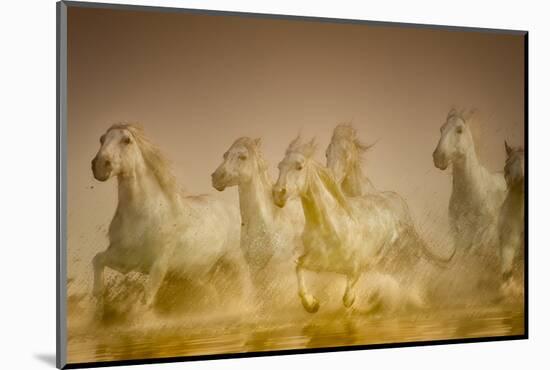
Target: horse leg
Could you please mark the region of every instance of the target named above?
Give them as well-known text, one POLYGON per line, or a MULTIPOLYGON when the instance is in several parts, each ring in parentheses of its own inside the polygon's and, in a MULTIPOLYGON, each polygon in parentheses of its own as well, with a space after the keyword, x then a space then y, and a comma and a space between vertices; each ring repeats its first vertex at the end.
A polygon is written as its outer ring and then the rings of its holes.
POLYGON ((104 295, 104 270, 106 266, 122 274, 126 274, 132 270, 130 265, 127 262, 127 255, 111 245, 107 249, 102 252, 97 253, 92 260, 94 275, 93 296, 99 299, 104 295))
POLYGON ((227 260, 229 265, 235 274, 235 279, 242 301, 248 303, 254 298, 254 289, 253 284, 252 273, 248 264, 244 256, 240 250, 228 254, 227 260))
POLYGON ((124 274, 128 273, 130 269, 126 262, 127 259, 125 254, 119 252, 121 251, 110 245, 107 249, 96 254, 92 260, 93 271, 94 273, 94 278, 92 294, 96 299, 99 310, 102 311, 104 306, 105 291, 104 280, 104 271, 106 266, 120 273, 124 274))
POLYGON ((318 311, 320 306, 318 301, 312 294, 308 293, 304 277, 304 270, 302 266, 301 258, 300 258, 297 265, 296 269, 296 273, 298 282, 299 294, 303 305, 306 311, 310 313, 314 313, 318 311))
POLYGON ((92 261, 94 276, 93 290, 92 292, 93 296, 97 299, 98 303, 102 303, 104 292, 104 273, 105 263, 107 251, 103 251, 105 252, 100 252, 95 255, 92 261))
POLYGON ((512 273, 513 265, 516 254, 517 246, 521 244, 521 240, 518 236, 510 235, 515 233, 511 231, 504 242, 502 242, 501 257, 501 271, 503 279, 506 282, 510 280, 512 273))
POLYGON ((354 274, 348 275, 347 278, 346 289, 343 298, 343 303, 346 308, 348 308, 352 306, 355 300, 355 293, 354 288, 359 278, 359 274, 355 273, 354 274))
POLYGON ((165 257, 156 261, 152 266, 149 272, 147 281, 145 285, 144 294, 144 303, 147 308, 151 308, 153 302, 160 287, 163 282, 166 275, 167 269, 167 258, 165 257))

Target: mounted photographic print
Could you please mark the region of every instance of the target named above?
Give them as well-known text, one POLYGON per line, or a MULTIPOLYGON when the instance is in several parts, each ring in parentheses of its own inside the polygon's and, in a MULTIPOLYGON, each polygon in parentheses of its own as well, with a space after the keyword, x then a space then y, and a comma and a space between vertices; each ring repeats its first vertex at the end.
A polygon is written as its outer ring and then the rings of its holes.
POLYGON ((527 338, 527 31, 496 30, 92 3, 62 2, 58 4, 58 256, 57 365, 62 368, 269 355, 527 338))

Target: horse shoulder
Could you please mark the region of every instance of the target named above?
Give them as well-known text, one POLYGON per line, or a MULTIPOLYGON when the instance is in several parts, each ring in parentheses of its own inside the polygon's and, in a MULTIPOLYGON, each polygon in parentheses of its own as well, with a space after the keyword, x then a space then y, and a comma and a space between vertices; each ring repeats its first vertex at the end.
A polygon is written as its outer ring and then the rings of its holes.
POLYGON ((232 211, 221 202, 210 196, 186 196, 183 200, 183 210, 180 218, 181 230, 179 237, 180 244, 186 253, 196 254, 204 254, 206 258, 214 254, 221 254, 239 240, 239 227, 240 223, 239 216, 237 211, 232 211))

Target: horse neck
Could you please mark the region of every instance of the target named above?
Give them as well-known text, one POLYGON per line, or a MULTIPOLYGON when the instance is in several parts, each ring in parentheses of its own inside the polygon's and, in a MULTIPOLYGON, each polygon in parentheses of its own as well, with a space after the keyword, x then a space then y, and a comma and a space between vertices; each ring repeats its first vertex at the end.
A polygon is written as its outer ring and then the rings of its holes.
POLYGON ((150 206, 158 207, 160 205, 169 205, 173 206, 173 202, 170 196, 164 192, 153 172, 148 168, 146 164, 142 162, 135 166, 133 170, 123 175, 118 175, 118 201, 117 212, 125 212, 136 213, 142 215, 144 214, 143 210, 150 206))
MULTIPOLYGON (((341 215, 336 214, 334 205, 337 201, 325 186, 317 173, 314 172, 308 175, 308 184, 305 191, 301 195, 301 201, 306 222, 311 226, 320 226, 326 230, 336 235, 337 228, 334 220, 341 216, 341 215)), ((310 169, 310 171, 314 171, 314 169, 310 169)))
POLYGON ((507 198, 510 199, 516 203, 519 204, 523 205, 524 199, 525 199, 524 190, 524 181, 521 181, 509 187, 507 195, 507 198))
POLYGON ((265 225, 270 224, 273 218, 274 210, 271 194, 272 185, 266 173, 257 172, 250 181, 244 183, 240 183, 238 188, 241 217, 243 223, 255 225, 260 224, 265 225))
POLYGON ((466 197, 474 196, 478 195, 482 185, 484 172, 487 170, 479 163, 473 144, 462 159, 453 162, 452 176, 453 180, 453 193, 466 197))
POLYGON ((366 179, 364 177, 359 161, 355 160, 349 167, 349 169, 345 175, 341 185, 343 190, 346 195, 354 197, 363 195, 363 183, 366 179))

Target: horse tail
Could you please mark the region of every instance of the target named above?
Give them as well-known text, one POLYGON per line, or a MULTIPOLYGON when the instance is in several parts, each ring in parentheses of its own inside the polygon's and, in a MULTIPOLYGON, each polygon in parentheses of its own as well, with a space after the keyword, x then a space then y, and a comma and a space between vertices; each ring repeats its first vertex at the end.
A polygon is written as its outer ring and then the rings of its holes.
POLYGON ((420 249, 424 257, 436 265, 440 267, 446 267, 453 259, 455 255, 457 250, 456 245, 454 245, 451 253, 447 256, 441 256, 435 253, 427 244, 424 239, 419 236, 415 229, 411 229, 410 234, 414 242, 420 249))

